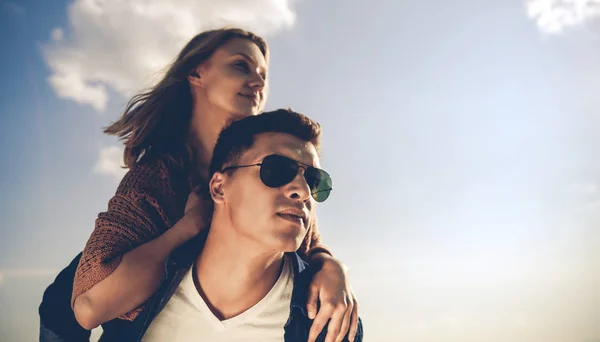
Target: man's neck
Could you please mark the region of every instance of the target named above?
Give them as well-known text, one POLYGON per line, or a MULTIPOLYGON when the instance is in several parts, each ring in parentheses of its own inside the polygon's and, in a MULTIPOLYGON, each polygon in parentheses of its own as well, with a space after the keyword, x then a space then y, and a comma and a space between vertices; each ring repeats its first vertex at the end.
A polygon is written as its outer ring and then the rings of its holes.
POLYGON ((256 242, 243 237, 217 218, 213 216, 213 221, 205 244, 194 265, 196 272, 195 280, 197 289, 213 312, 219 319, 224 320, 237 316, 252 307, 267 295, 279 278, 284 261, 282 252, 265 252, 256 242))

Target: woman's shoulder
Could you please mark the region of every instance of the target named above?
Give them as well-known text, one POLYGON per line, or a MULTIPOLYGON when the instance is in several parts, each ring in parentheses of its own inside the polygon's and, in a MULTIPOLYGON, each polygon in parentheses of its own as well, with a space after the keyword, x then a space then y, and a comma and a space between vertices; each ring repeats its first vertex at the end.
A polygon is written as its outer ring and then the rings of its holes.
POLYGON ((173 193, 172 196, 182 191, 187 195, 188 180, 187 174, 182 166, 174 162, 165 156, 148 155, 144 157, 127 172, 121 181, 117 190, 117 194, 125 195, 133 193, 150 195, 154 197, 159 194, 173 193))

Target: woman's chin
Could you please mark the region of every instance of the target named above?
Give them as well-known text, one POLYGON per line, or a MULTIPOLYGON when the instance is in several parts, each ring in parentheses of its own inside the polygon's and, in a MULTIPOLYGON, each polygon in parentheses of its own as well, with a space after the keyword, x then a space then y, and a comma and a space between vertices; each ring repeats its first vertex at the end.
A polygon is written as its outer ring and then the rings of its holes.
POLYGON ((254 107, 255 108, 240 108, 234 112, 231 113, 231 117, 232 121, 239 120, 247 117, 250 116, 258 115, 260 113, 259 112, 258 108, 254 107))

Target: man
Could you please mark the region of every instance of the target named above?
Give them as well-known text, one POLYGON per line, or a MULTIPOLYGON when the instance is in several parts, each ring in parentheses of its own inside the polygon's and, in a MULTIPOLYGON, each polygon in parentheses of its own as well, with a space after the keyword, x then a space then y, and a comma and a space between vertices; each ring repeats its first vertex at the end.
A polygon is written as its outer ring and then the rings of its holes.
MULTIPOLYGON (((332 188, 330 176, 320 168, 318 153, 320 136, 320 126, 303 115, 287 110, 279 110, 236 121, 223 130, 216 145, 211 164, 208 191, 214 203, 214 210, 210 227, 206 234, 199 236, 174 251, 167 262, 167 274, 159 290, 134 322, 117 321, 105 325, 103 340, 116 341, 272 341, 307 341, 312 322, 305 311, 306 296, 313 269, 295 253, 307 234, 310 223, 315 217, 315 203, 326 200, 332 188)), ((360 321, 355 341, 362 341, 362 325, 360 321)), ((326 334, 325 328, 316 340, 324 342, 326 334)))

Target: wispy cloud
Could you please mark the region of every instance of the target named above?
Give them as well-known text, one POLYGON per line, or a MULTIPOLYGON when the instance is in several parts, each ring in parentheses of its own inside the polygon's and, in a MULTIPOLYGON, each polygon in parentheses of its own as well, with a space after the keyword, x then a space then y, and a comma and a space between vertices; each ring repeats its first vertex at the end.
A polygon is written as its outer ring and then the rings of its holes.
POLYGON ((579 25, 589 20, 600 17, 600 0, 529 0, 527 3, 527 13, 530 18, 534 19, 541 30, 549 34, 557 34, 570 27, 579 25))
POLYGON ((64 37, 64 33, 63 29, 59 28, 54 28, 51 32, 51 36, 53 40, 57 42, 62 41, 63 37, 64 37))
POLYGON ((294 24, 295 15, 290 6, 290 0, 256 0, 250 1, 228 0, 215 1, 207 0, 177 0, 169 1, 157 0, 135 1, 106 0, 101 1, 75 0, 68 8, 69 28, 55 28, 51 34, 52 40, 44 46, 44 56, 52 72, 49 81, 56 94, 60 97, 93 107, 98 111, 105 110, 109 97, 108 89, 112 89, 118 93, 128 96, 150 82, 152 77, 172 61, 176 54, 192 36, 204 30, 229 25, 236 25, 263 35, 269 35, 294 24))
POLYGON ((127 170, 123 168, 123 148, 115 146, 108 146, 100 149, 99 158, 94 168, 94 172, 98 174, 112 176, 120 180, 123 177, 127 170))
POLYGON ((60 271, 52 269, 0 269, 0 286, 8 279, 13 278, 27 278, 44 277, 48 277, 55 276, 60 271))

